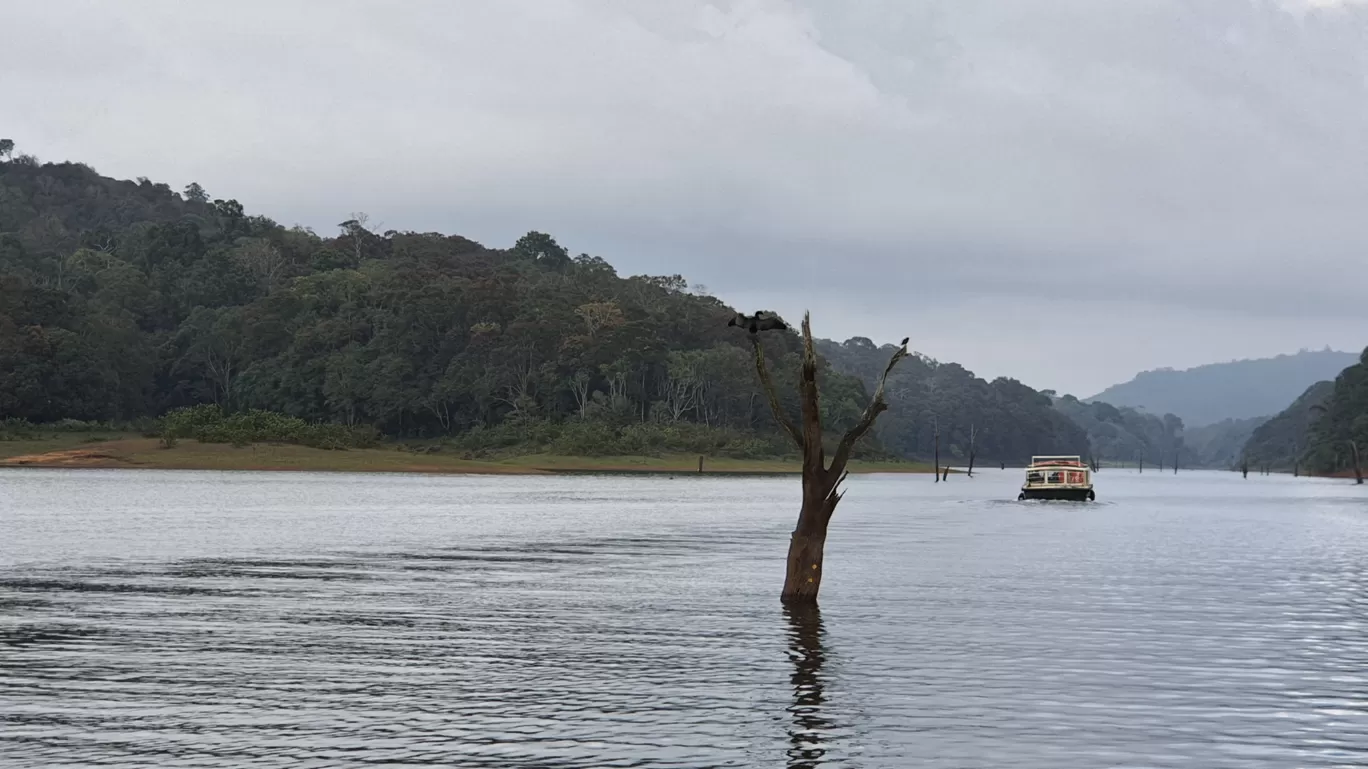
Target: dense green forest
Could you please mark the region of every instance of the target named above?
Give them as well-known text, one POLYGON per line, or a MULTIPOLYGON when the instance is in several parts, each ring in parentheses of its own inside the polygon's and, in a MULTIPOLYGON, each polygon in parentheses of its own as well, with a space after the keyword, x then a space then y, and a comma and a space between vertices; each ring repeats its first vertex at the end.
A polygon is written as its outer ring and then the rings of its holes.
POLYGON ((1176 455, 1179 466, 1190 467, 1198 465, 1199 461, 1191 449, 1185 444, 1183 421, 1170 413, 1160 417, 1125 407, 1118 407, 1102 402, 1084 402, 1071 395, 1065 395, 1055 402, 1056 408, 1082 428, 1088 436, 1094 458, 1101 462, 1128 464, 1143 462, 1149 466, 1172 465, 1176 455))
MULTIPOLYGON (((508 250, 491 249, 456 235, 369 230, 364 215, 350 217, 331 238, 248 214, 234 200, 213 200, 196 184, 179 194, 163 184, 109 180, 81 163, 42 164, 22 156, 0 165, 0 417, 44 423, 64 419, 126 422, 197 404, 216 404, 229 411, 260 409, 318 422, 371 426, 390 436, 461 436, 478 445, 566 439, 579 446, 625 441, 634 449, 665 441, 750 454, 783 451, 758 387, 745 334, 725 325, 732 312, 715 298, 693 292, 680 276, 619 276, 603 258, 571 254, 547 234, 529 233, 508 250), (567 439, 556 426, 574 422, 576 434, 567 439)), ((838 429, 853 422, 868 399, 858 379, 823 371, 825 418, 838 429)), ((793 334, 769 334, 766 343, 779 382, 796 376, 798 341, 793 334)))
MULTIPOLYGON (((988 383, 956 363, 942 363, 917 354, 902 363, 890 375, 887 387, 888 412, 880 419, 879 433, 886 448, 906 456, 931 457, 939 434, 941 457, 957 461, 967 460, 971 445, 980 462, 1027 460, 1033 454, 1063 453, 1089 455, 1088 437, 1084 430, 1052 406, 1051 398, 1013 379, 999 378, 988 383)), ((879 347, 867 338, 855 337, 841 344, 824 340, 817 348, 837 371, 854 375, 872 390, 894 348, 891 344, 879 347)))
POLYGON ((1318 409, 1324 406, 1334 391, 1334 382, 1323 381, 1312 385, 1285 409, 1254 430, 1243 450, 1241 461, 1247 461, 1252 468, 1291 469, 1300 459, 1308 447, 1308 435, 1311 425, 1317 418, 1318 409))
MULTIPOLYGON (((549 235, 531 231, 509 249, 492 249, 457 235, 371 230, 364 215, 352 215, 330 236, 278 224, 192 184, 180 194, 161 183, 107 179, 81 163, 45 163, 22 155, 0 164, 0 418, 45 422, 68 419, 126 423, 201 404, 214 404, 227 413, 261 410, 304 420, 370 429, 392 437, 444 438, 473 448, 635 453, 674 449, 750 456, 786 453, 757 382, 745 333, 725 325, 733 310, 675 275, 621 277, 602 257, 572 254, 549 235)), ((983 458, 1015 461, 1046 450, 1087 453, 1086 435, 1050 407, 1049 398, 1013 380, 982 381, 960 367, 921 358, 900 368, 892 384, 896 406, 880 433, 890 449, 905 456, 930 455, 932 434, 939 426, 944 456, 966 456, 971 431, 983 458)), ((840 366, 822 370, 824 420, 837 431, 854 422, 868 399, 867 384, 888 356, 864 338, 822 343, 822 352, 840 366)), ((795 387, 799 341, 793 333, 768 333, 765 347, 788 406, 797 412, 795 387)))
POLYGON ((1364 349, 1358 363, 1348 367, 1335 378, 1332 390, 1321 409, 1314 409, 1315 417, 1309 431, 1305 459, 1309 468, 1314 472, 1330 473, 1351 469, 1356 461, 1362 466, 1368 451, 1368 348, 1364 349))
POLYGON ((1367 460, 1368 448, 1368 349, 1365 349, 1358 362, 1346 368, 1332 381, 1319 382, 1310 388, 1289 407, 1255 431, 1244 450, 1244 458, 1255 468, 1287 469, 1298 466, 1314 473, 1352 472, 1355 447, 1360 455, 1360 462, 1367 460))
MULTIPOLYGON (((675 275, 622 277, 601 257, 571 253, 549 235, 532 231, 508 249, 489 248, 457 235, 371 230, 364 214, 350 215, 331 236, 279 224, 192 184, 179 194, 163 183, 112 180, 79 163, 41 163, 8 147, 0 161, 0 419, 45 423, 68 420, 126 424, 148 422, 179 408, 212 404, 225 414, 274 413, 303 422, 247 421, 243 424, 340 425, 355 434, 438 439, 473 449, 633 454, 675 451, 770 457, 791 451, 776 429, 755 376, 745 333, 725 325, 733 310, 675 275)), ((961 463, 972 449, 982 462, 1017 462, 1038 453, 1072 453, 1125 463, 1139 456, 1197 467, 1228 458, 1233 437, 1221 431, 1185 439, 1182 420, 1040 392, 1009 378, 984 381, 958 365, 914 355, 889 378, 889 410, 864 455, 929 457, 938 439, 942 457, 961 463)), ((856 420, 891 350, 858 336, 843 343, 820 340, 824 417, 835 431, 856 420)), ((1346 415, 1360 413, 1361 365, 1343 374, 1316 438, 1300 445, 1339 445, 1364 427, 1346 415)), ((767 333, 765 346, 784 398, 795 413, 799 341, 794 333, 767 333)), ((1342 463, 1342 449, 1328 448, 1314 456, 1321 465, 1342 463)))
POLYGON ((1189 428, 1214 424, 1228 419, 1237 420, 1266 417, 1282 410, 1313 383, 1331 378, 1358 359, 1354 354, 1326 349, 1260 359, 1211 364, 1180 371, 1167 369, 1142 372, 1128 382, 1111 387, 1088 400, 1141 409, 1156 414, 1172 413, 1181 418, 1189 428))

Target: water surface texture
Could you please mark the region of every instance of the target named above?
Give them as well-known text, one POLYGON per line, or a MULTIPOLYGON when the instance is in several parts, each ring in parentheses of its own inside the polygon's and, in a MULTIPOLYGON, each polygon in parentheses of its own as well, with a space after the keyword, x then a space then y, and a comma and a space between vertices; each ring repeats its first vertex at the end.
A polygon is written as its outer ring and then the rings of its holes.
POLYGON ((323 767, 431 765, 474 767, 1316 767, 1368 765, 1368 491, 1347 483, 1205 473, 1101 472, 1098 504, 1015 503, 1019 473, 994 471, 937 484, 928 476, 855 478, 831 528, 821 612, 784 613, 777 599, 799 492, 796 479, 564 477, 515 478, 24 469, 0 472, 0 766, 323 767))

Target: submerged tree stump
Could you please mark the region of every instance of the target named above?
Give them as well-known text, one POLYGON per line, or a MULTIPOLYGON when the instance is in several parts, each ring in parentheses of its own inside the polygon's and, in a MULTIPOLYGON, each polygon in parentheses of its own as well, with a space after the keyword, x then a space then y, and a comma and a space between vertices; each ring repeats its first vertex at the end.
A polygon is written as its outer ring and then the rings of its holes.
POLYGON ((933 464, 933 470, 936 482, 941 482, 941 468, 939 460, 939 435, 938 418, 933 421, 934 426, 933 443, 934 443, 933 464))
POLYGON ((871 401, 856 424, 841 439, 830 462, 826 462, 817 378, 818 362, 810 326, 810 317, 806 312, 802 323, 803 353, 799 382, 801 401, 801 430, 785 413, 770 377, 761 342, 756 334, 750 334, 757 372, 766 394, 775 419, 800 449, 802 456, 802 502, 796 527, 792 533, 781 600, 786 603, 816 603, 823 574, 824 546, 829 522, 844 493, 839 487, 848 474, 846 468, 856 443, 867 434, 880 414, 888 408, 883 395, 887 378, 892 369, 908 354, 906 342, 894 353, 885 369, 871 401))

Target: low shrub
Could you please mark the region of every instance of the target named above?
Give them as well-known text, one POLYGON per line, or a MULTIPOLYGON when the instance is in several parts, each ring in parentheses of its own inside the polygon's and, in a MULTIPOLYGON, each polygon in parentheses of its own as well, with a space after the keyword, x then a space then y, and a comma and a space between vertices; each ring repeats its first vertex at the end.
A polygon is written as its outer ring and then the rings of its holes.
POLYGON ((237 447, 258 443, 284 443, 330 450, 373 447, 380 442, 380 434, 372 427, 359 427, 321 423, 311 423, 296 417, 260 410, 226 413, 217 405, 207 404, 174 410, 163 418, 160 432, 164 447, 170 448, 180 438, 192 438, 204 443, 227 443, 237 447))
POLYGON ((738 430, 688 423, 634 423, 618 426, 606 422, 574 420, 553 422, 539 420, 503 424, 493 427, 477 427, 448 440, 456 451, 479 457, 491 452, 527 454, 547 453, 570 456, 654 456, 683 453, 746 459, 784 457, 793 454, 792 448, 778 439, 738 430))

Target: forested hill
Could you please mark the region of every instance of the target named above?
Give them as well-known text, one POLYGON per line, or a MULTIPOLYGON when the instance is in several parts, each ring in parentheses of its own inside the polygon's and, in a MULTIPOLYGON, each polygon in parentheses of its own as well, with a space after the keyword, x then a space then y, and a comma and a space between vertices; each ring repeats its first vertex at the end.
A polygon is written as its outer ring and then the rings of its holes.
MULTIPOLYGON (((887 392, 890 408, 880 421, 880 437, 886 447, 903 455, 926 457, 932 454, 939 429, 941 456, 959 461, 967 459, 971 440, 980 462, 1024 461, 1034 454, 1065 454, 1090 455, 1088 436, 1082 428, 1052 406, 1052 398, 1013 379, 998 378, 988 383, 956 363, 942 363, 917 354, 905 361, 890 375, 887 392)), ((822 340, 817 348, 836 370, 857 376, 872 391, 894 347, 877 347, 870 339, 858 337, 842 343, 822 340)))
POLYGON ((1055 401, 1055 408, 1078 424, 1088 435, 1095 458, 1102 462, 1127 464, 1141 462, 1153 467, 1166 465, 1171 467, 1176 459, 1180 466, 1193 467, 1203 463, 1186 444, 1183 421, 1171 413, 1161 417, 1124 407, 1119 408, 1103 402, 1083 402, 1071 395, 1066 395, 1055 401))
POLYGON ((1352 468, 1355 447, 1359 453, 1361 461, 1368 460, 1368 349, 1364 349, 1357 363, 1347 367, 1331 381, 1323 381, 1312 386, 1287 408, 1256 430, 1244 448, 1243 457, 1253 468, 1287 469, 1298 465, 1313 473, 1349 472, 1352 468))
POLYGON ((1308 388, 1285 409, 1253 431, 1242 452, 1241 459, 1254 468, 1288 469, 1298 462, 1308 447, 1307 436, 1319 409, 1323 407, 1335 389, 1332 381, 1321 381, 1308 388))
MULTIPOLYGON (((228 410, 263 409, 319 422, 371 426, 391 436, 493 435, 507 442, 560 440, 554 450, 647 452, 694 435, 690 448, 750 453, 784 450, 754 373, 746 334, 725 324, 732 310, 674 276, 621 276, 601 257, 571 254, 548 235, 531 232, 506 251, 442 233, 372 232, 364 216, 350 216, 331 237, 280 225, 193 185, 181 193, 148 180, 114 181, 79 163, 43 164, 21 155, 0 164, 0 419, 126 421, 157 417, 176 407, 213 402, 228 410)), ((972 426, 982 432, 983 457, 1017 459, 1040 451, 1087 451, 1083 434, 1052 411, 1045 396, 1009 379, 986 384, 955 365, 916 359, 894 378, 898 405, 883 426, 893 448, 908 454, 929 453, 931 422, 938 418, 952 448, 972 426)), ((860 372, 821 371, 826 422, 837 430, 853 423, 868 400, 864 368, 888 359, 871 344, 847 343, 839 360, 857 359, 860 372)), ((768 333, 765 345, 780 386, 795 414, 798 339, 793 333, 768 333)))
POLYGON ((1238 420, 1272 415, 1282 410, 1315 382, 1331 379, 1358 359, 1355 354, 1327 350, 1307 351, 1265 359, 1245 360, 1206 365, 1180 371, 1165 369, 1143 372, 1128 382, 1111 387, 1087 400, 1143 409, 1157 415, 1173 413, 1190 427, 1208 425, 1228 419, 1238 420))
POLYGON ((1346 368, 1335 378, 1333 388, 1322 409, 1314 410, 1316 416, 1309 431, 1305 458, 1309 468, 1314 472, 1328 473, 1346 471, 1352 468, 1352 463, 1358 460, 1360 477, 1363 471, 1362 464, 1368 460, 1368 348, 1364 348, 1357 363, 1346 368))

